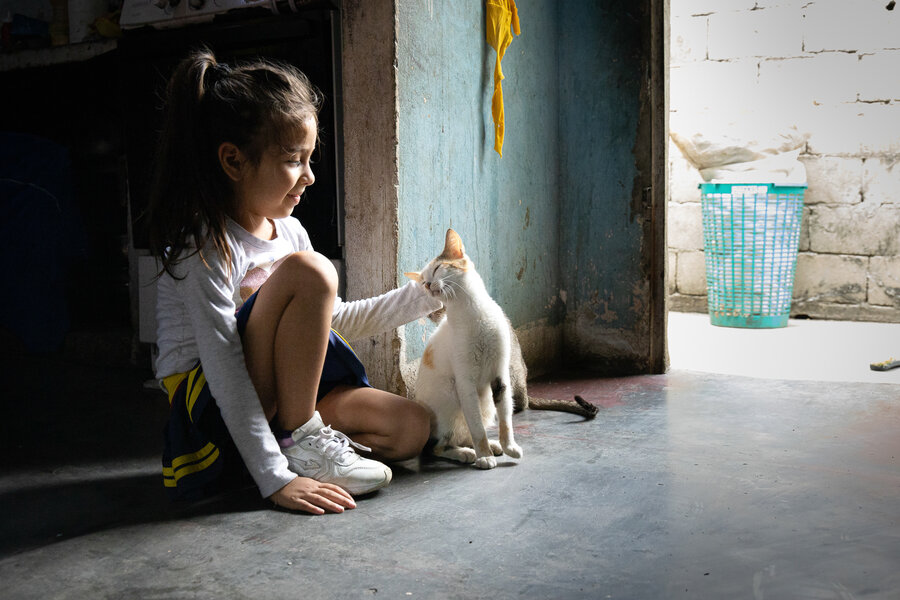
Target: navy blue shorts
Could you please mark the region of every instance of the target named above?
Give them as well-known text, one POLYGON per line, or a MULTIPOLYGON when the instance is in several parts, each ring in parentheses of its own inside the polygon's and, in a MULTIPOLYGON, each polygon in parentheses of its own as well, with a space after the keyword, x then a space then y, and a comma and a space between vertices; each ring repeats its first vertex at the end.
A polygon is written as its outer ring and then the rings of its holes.
MULTIPOLYGON (((172 500, 196 500, 225 491, 252 484, 252 480, 225 425, 215 400, 211 395, 200 363, 189 372, 168 377, 164 380, 169 395, 170 411, 165 430, 165 442, 162 460, 164 485, 172 500)), ((370 386, 364 367, 350 346, 335 330, 331 330, 325 360, 317 394, 318 401, 338 385, 370 386)), ((238 330, 242 335, 256 299, 256 292, 236 312, 238 330)))

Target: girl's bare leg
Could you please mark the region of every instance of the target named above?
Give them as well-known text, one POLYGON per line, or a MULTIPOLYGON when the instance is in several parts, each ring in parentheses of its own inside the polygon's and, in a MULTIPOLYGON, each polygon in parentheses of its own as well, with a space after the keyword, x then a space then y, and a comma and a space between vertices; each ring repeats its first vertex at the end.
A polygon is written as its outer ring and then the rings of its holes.
POLYGON ((426 410, 411 400, 383 391, 367 387, 338 386, 319 401, 317 408, 325 423, 344 433, 357 442, 371 448, 374 456, 387 461, 405 460, 420 455, 430 433, 430 416, 426 410))
POLYGON ((247 367, 268 420, 277 413, 278 426, 289 431, 301 426, 311 419, 316 409, 316 395, 325 357, 338 281, 336 271, 328 259, 316 252, 298 252, 287 257, 261 288, 249 317, 243 339, 243 348, 247 367))

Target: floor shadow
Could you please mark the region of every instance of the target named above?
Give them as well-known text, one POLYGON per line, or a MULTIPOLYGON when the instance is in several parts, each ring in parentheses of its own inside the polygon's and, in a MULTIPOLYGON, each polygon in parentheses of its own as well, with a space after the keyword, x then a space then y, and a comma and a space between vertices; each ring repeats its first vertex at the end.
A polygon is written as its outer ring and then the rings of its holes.
POLYGON ((150 369, 121 363, 102 364, 65 353, 39 355, 4 352, 0 356, 5 391, 0 400, 0 482, 0 556, 10 555, 68 539, 118 527, 164 521, 211 513, 260 510, 269 506, 254 487, 223 494, 198 504, 170 503, 162 484, 160 460, 168 403, 158 388, 145 384, 152 376, 150 369))
POLYGON ((52 476, 48 476, 49 482, 0 493, 0 558, 65 540, 106 530, 134 525, 162 522, 211 514, 245 512, 268 509, 271 505, 261 498, 255 486, 225 493, 197 503, 173 503, 166 497, 159 474, 148 474, 53 484, 52 476))
POLYGON ((0 467, 4 474, 38 468, 56 468, 113 459, 122 460, 160 455, 162 447, 162 433, 168 410, 167 398, 158 390, 144 384, 152 375, 149 369, 125 365, 101 365, 78 362, 77 357, 58 355, 4 355, 0 359, 5 390, 0 397, 0 409, 5 417, 0 421, 0 467))

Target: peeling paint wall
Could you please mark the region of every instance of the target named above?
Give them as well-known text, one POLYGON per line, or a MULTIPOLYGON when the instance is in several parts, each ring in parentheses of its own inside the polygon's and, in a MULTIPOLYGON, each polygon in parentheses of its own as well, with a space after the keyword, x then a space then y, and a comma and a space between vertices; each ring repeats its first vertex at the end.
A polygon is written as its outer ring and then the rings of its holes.
MULTIPOLYGON (((442 250, 446 228, 453 227, 459 234, 494 299, 504 308, 517 330, 532 371, 559 360, 561 311, 558 264, 559 234, 557 44, 555 1, 523 0, 518 3, 522 34, 514 38, 503 59, 506 132, 502 158, 494 152, 491 104, 496 53, 485 41, 485 22, 483 2, 436 2, 402 1, 398 3, 399 143, 399 279, 404 271, 417 270, 442 250)), ((415 360, 424 350, 424 340, 434 326, 424 322, 405 327, 406 360, 415 360)))
POLYGON ((599 3, 568 3, 560 8, 560 115, 560 189, 561 199, 562 287, 566 301, 566 351, 574 361, 590 363, 593 367, 629 371, 640 370, 648 359, 649 289, 644 231, 647 208, 643 182, 648 178, 650 147, 646 137, 639 137, 643 89, 648 51, 641 34, 645 8, 639 3, 622 0, 599 3))
MULTIPOLYGON (((386 1, 343 0, 347 282, 349 299, 376 294, 406 282, 402 272, 420 269, 442 249, 446 228, 458 230, 490 293, 506 311, 516 329, 532 374, 579 362, 618 373, 650 371, 650 313, 665 314, 663 301, 651 306, 648 209, 651 153, 648 114, 649 11, 654 10, 661 24, 666 4, 653 1, 561 2, 550 0, 517 0, 522 33, 514 38, 503 59, 506 132, 502 158, 495 153, 491 109, 495 52, 486 42, 483 1, 394 0, 389 11, 386 1), (393 54, 385 49, 393 39, 393 54)), ((358 349, 370 372, 375 364, 374 384, 402 392, 434 326, 423 319, 358 349)))

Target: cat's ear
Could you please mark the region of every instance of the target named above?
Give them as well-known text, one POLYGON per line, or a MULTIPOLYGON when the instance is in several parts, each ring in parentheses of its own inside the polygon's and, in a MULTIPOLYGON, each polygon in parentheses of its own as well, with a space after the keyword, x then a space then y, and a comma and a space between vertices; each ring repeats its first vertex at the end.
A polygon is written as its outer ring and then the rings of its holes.
POLYGON ((420 273, 416 272, 405 272, 404 274, 405 276, 413 281, 421 283, 422 279, 422 277, 420 273))
POLYGON ((458 260, 464 258, 465 250, 461 238, 453 229, 448 229, 446 234, 444 251, 441 256, 446 259, 451 260, 458 260))

